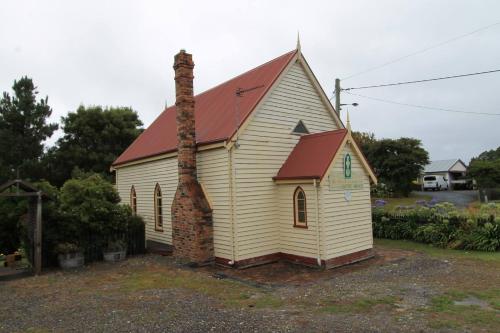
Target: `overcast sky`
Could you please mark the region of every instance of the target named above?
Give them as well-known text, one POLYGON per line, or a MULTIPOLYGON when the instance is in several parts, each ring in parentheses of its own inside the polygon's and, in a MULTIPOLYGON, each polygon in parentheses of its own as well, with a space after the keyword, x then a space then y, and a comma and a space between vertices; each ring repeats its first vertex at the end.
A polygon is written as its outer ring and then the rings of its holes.
MULTIPOLYGON (((48 95, 54 122, 80 105, 120 105, 134 107, 147 127, 157 116, 167 102, 174 103, 173 56, 182 48, 193 54, 195 65, 195 92, 200 92, 295 48, 297 31, 300 31, 302 51, 326 92, 331 95, 336 77, 342 78, 388 62, 411 53, 500 21, 500 1, 439 1, 379 1, 174 1, 2 1, 0 8, 0 91, 10 91, 13 81, 24 75, 32 77, 42 96, 48 95)), ((465 162, 482 152, 500 146, 500 116, 485 116, 433 111, 386 103, 342 94, 343 103, 359 103, 358 107, 349 109, 353 130, 373 132, 379 138, 415 137, 422 140, 432 159, 462 158, 465 162)), ((491 70, 500 68, 500 24, 382 68, 342 81, 343 88, 428 78, 491 70)), ((500 113, 500 73, 422 84, 352 91, 371 97, 405 103, 465 111, 500 113)), ((48 142, 54 142, 59 133, 48 142)))

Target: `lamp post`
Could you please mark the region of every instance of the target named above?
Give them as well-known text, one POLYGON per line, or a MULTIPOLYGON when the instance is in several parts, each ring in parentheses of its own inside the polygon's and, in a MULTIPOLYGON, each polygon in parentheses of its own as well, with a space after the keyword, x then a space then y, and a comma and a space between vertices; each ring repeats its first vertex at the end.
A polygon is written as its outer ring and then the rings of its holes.
POLYGON ((340 79, 336 78, 338 79, 335 79, 335 110, 340 118, 340 114, 341 106, 350 105, 355 107, 359 105, 358 103, 346 104, 341 104, 340 101, 340 93, 342 89, 340 86, 340 79))
POLYGON ((360 104, 356 103, 351 103, 353 104, 338 104, 341 106, 346 106, 347 105, 356 107, 360 104))

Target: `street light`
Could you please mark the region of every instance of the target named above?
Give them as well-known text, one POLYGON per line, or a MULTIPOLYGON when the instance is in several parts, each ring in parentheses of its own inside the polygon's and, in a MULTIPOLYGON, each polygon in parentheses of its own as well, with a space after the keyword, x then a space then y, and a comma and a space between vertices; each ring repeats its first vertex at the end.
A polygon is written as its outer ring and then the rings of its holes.
POLYGON ((350 104, 340 104, 340 106, 344 106, 348 105, 356 107, 360 104, 357 103, 354 103, 350 104))

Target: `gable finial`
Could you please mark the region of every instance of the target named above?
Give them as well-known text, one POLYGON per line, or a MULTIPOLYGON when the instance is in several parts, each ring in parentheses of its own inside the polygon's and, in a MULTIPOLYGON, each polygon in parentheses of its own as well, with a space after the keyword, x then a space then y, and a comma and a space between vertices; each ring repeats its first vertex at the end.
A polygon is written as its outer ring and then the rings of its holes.
POLYGON ((301 52, 300 36, 299 31, 297 31, 297 45, 296 47, 297 51, 301 52))
POLYGON ((348 109, 346 114, 347 114, 346 126, 348 131, 351 132, 351 127, 349 115, 349 112, 348 109))

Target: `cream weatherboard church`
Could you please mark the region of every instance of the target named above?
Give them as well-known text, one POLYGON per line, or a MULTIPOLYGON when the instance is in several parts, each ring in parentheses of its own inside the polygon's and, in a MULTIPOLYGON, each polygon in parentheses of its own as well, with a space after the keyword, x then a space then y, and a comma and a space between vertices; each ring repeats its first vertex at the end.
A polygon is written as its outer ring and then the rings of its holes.
POLYGON ((176 103, 162 112, 158 117, 113 164, 116 175, 117 188, 124 203, 130 203, 132 209, 146 221, 146 236, 148 245, 163 244, 171 246, 175 257, 201 265, 215 262, 225 266, 243 267, 280 260, 330 268, 372 257, 373 245, 370 194, 370 182, 376 182, 375 176, 352 138, 349 123, 344 127, 301 52, 300 43, 296 49, 193 97, 193 61, 191 55, 182 50, 175 57, 176 103))

